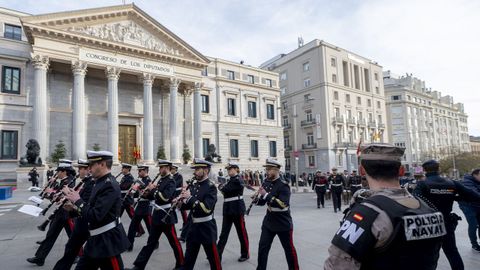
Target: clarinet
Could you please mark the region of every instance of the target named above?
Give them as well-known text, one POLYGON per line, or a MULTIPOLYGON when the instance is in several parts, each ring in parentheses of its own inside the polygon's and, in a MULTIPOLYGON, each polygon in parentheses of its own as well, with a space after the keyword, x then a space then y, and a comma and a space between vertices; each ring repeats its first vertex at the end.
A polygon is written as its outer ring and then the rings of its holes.
POLYGON ((53 185, 53 183, 55 183, 58 172, 56 172, 50 179, 48 183, 45 186, 39 195, 39 198, 40 196, 43 200, 45 197, 45 190, 46 192, 47 188, 51 188, 53 185), (55 180, 52 180, 53 179, 55 180))
POLYGON ((115 176, 115 180, 116 179, 123 173, 121 172, 115 176))
MULTIPOLYGON (((60 191, 55 194, 59 194, 56 200, 53 201, 47 208, 42 211, 42 215, 45 215, 48 210, 53 204, 62 200, 62 201, 59 207, 55 209, 55 211, 40 225, 36 227, 41 231, 45 231, 46 228, 51 221, 59 210, 59 209, 63 207, 68 200, 64 198, 61 195, 62 192, 60 187, 60 191)), ((81 182, 77 184, 74 188, 75 191, 77 191, 83 186, 84 182, 83 179, 81 182)), ((63 187, 65 184, 63 184, 62 189, 63 187)))
MULTIPOLYGON (((175 198, 176 202, 170 207, 166 213, 166 214, 162 219, 161 221, 164 223, 166 222, 167 217, 169 217, 172 211, 176 211, 175 210, 180 204, 180 200, 177 199, 181 196, 179 194, 179 196, 175 198)), ((187 186, 185 190, 189 190, 195 183, 195 178, 192 178, 192 179, 185 181, 187 182, 187 186)))
POLYGON ((252 200, 249 206, 246 211, 246 215, 248 216, 250 212, 252 207, 253 207, 253 205, 257 203, 259 198, 260 189, 258 190, 251 196, 252 200))

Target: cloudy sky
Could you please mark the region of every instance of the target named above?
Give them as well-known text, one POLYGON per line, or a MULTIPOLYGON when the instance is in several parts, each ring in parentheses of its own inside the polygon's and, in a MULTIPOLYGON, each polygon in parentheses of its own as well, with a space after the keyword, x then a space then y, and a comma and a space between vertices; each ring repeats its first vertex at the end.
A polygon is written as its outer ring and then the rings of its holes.
MULTIPOLYGON (((428 87, 454 96, 455 102, 463 102, 469 115, 469 126, 471 135, 480 135, 480 93, 478 89, 480 73, 480 1, 472 0, 406 0, 398 1, 376 0, 234 0, 193 0, 189 1, 153 0, 139 0, 134 3, 205 55, 236 61, 244 60, 248 64, 256 66, 280 53, 286 53, 296 48, 298 36, 302 36, 306 43, 316 38, 321 39, 376 61, 386 69, 398 74, 410 73, 426 81, 428 87)), ((60 0, 0 0, 0 6, 33 14, 37 14, 69 10, 122 4, 122 0, 60 0)))

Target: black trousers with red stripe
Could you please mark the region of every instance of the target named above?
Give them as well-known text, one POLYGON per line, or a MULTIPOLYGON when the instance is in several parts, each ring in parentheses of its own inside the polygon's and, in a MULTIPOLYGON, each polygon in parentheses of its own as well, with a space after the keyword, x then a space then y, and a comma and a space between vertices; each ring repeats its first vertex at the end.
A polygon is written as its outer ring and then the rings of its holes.
POLYGON ((239 239, 241 247, 241 257, 245 258, 249 258, 249 243, 248 236, 245 225, 244 215, 224 215, 223 217, 222 228, 221 232, 217 246, 220 258, 221 258, 228 239, 229 234, 233 223, 234 224, 237 232, 237 235, 239 239))
POLYGON ((84 255, 80 259, 76 266, 75 270, 95 270, 99 269, 104 270, 123 270, 124 268, 123 262, 121 256, 121 255, 105 258, 92 258, 84 255))
MULTIPOLYGON (((121 208, 120 217, 124 216, 123 215, 123 213, 125 210, 127 214, 131 220, 133 219, 134 215, 134 209, 132 205, 126 205, 122 204, 121 208)), ((144 234, 145 232, 142 225, 141 226, 141 222, 138 227, 137 232, 141 234, 144 234)))
POLYGON ((151 219, 151 215, 139 215, 135 214, 133 217, 129 226, 128 234, 128 238, 131 244, 132 248, 134 243, 136 231, 141 224, 142 219, 144 221, 148 231, 150 234, 152 220, 151 219))
POLYGON ((195 265, 196 260, 201 246, 202 246, 205 252, 210 265, 211 270, 222 270, 220 259, 218 253, 217 246, 215 242, 209 243, 202 243, 195 241, 190 240, 192 239, 187 239, 186 245, 185 260, 185 265, 180 269, 185 270, 193 270, 195 265))
POLYGON ((66 218, 66 215, 63 209, 60 209, 55 215, 49 225, 45 240, 43 240, 36 253, 35 252, 35 257, 39 258, 44 260, 46 258, 53 247, 59 235, 64 228, 69 238, 73 230, 74 224, 73 219, 69 218, 66 218))
POLYGON ((163 233, 165 234, 174 253, 176 260, 175 268, 181 267, 184 263, 184 256, 182 248, 177 236, 174 224, 153 224, 147 241, 147 245, 142 248, 136 259, 133 264, 143 270, 146 266, 150 257, 155 249, 161 235, 163 233))
POLYGON ((83 217, 76 218, 74 228, 69 239, 66 244, 64 254, 62 258, 55 264, 53 270, 63 270, 70 269, 74 262, 77 256, 81 251, 84 244, 87 240, 89 236, 88 223, 83 217))
POLYGON ((273 232, 263 226, 259 243, 258 260, 257 270, 266 270, 267 268, 268 256, 274 237, 278 236, 282 246, 284 250, 288 265, 288 270, 295 270, 299 269, 297 253, 293 243, 293 230, 280 232, 273 232))

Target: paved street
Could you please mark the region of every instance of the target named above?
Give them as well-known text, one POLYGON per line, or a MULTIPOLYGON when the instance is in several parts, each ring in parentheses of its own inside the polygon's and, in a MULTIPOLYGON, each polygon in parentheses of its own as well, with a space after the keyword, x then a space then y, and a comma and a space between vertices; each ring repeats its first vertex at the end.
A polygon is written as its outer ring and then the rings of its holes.
MULTIPOLYGON (((37 247, 34 241, 41 240, 46 233, 38 231, 36 227, 43 221, 44 217, 34 218, 16 211, 26 199, 34 193, 22 191, 14 191, 14 197, 6 201, 0 201, 0 269, 51 269, 63 252, 63 246, 67 239, 66 234, 62 233, 42 268, 27 263, 25 259, 34 255, 37 247)), ((321 269, 327 254, 327 250, 331 239, 338 227, 341 214, 335 214, 330 201, 328 201, 325 209, 315 209, 315 195, 311 193, 298 193, 292 195, 291 207, 295 225, 294 232, 294 240, 300 262, 301 269, 321 269)), ((249 234, 251 251, 251 260, 240 264, 236 260, 239 255, 239 244, 233 228, 224 254, 223 267, 228 270, 244 270, 255 269, 257 257, 258 242, 260 234, 261 222, 266 209, 255 206, 247 218, 247 229, 249 234)), ((466 231, 466 222, 462 220, 457 231, 457 239, 459 248, 465 263, 465 269, 480 269, 480 254, 471 250, 466 231)), ((165 237, 162 236, 159 249, 155 251, 146 269, 172 269, 174 265, 174 259, 165 237)), ((268 269, 286 269, 286 262, 281 245, 276 238, 270 253, 268 269)), ((146 241, 147 235, 136 239, 134 251, 122 254, 125 266, 130 267, 142 246, 146 241)), ((196 269, 209 269, 207 261, 202 251, 197 262, 196 269)), ((220 232, 221 226, 221 209, 223 198, 219 197, 216 214, 220 232)), ((443 270, 450 269, 443 253, 438 268, 443 270)), ((124 224, 129 224, 129 220, 125 214, 124 224)))

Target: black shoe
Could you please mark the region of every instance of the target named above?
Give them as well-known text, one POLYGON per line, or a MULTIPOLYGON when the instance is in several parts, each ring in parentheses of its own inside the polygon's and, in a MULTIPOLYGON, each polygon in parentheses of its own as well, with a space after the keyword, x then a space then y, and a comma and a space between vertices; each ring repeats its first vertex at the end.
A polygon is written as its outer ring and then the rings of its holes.
POLYGON ((44 259, 41 259, 37 257, 31 257, 33 258, 29 258, 25 259, 27 260, 27 262, 38 265, 39 266, 43 266, 44 264, 44 259))
POLYGON ((42 241, 36 241, 36 244, 41 245, 43 243, 43 239, 42 241))
POLYGON ((180 242, 185 243, 185 239, 181 237, 177 239, 180 241, 180 242))
POLYGON ((472 249, 473 249, 480 252, 480 245, 472 245, 472 249))
POLYGON ((136 237, 141 237, 144 233, 137 232, 135 236, 136 237))
POLYGON ((133 249, 133 245, 131 245, 131 246, 127 248, 127 252, 131 252, 133 249))
POLYGON ((81 257, 77 256, 76 257, 73 263, 73 264, 77 264, 80 258, 81 257))
POLYGON ((249 257, 242 257, 238 258, 238 260, 239 262, 243 262, 249 259, 249 257))
POLYGON ((157 241, 155 248, 156 249, 160 248, 159 247, 159 242, 157 241))

